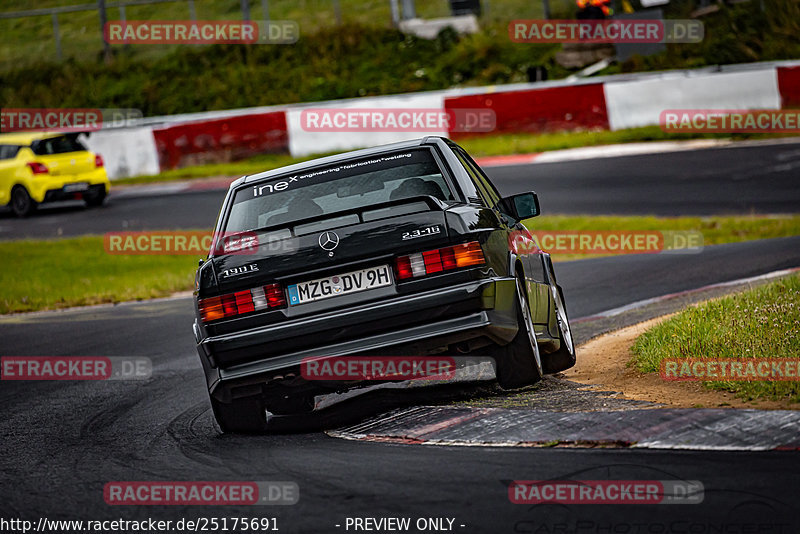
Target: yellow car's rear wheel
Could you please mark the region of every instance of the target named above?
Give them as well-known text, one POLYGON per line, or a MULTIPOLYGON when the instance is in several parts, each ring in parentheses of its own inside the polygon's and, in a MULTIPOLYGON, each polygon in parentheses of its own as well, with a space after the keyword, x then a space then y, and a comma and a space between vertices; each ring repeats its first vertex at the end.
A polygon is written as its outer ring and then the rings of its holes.
POLYGON ((11 196, 11 200, 10 204, 13 211, 18 217, 26 217, 36 209, 37 204, 31 197, 25 187, 21 185, 17 185, 12 189, 11 196))
POLYGON ((96 207, 102 205, 106 196, 105 190, 104 189, 97 192, 87 194, 83 197, 88 207, 96 207))

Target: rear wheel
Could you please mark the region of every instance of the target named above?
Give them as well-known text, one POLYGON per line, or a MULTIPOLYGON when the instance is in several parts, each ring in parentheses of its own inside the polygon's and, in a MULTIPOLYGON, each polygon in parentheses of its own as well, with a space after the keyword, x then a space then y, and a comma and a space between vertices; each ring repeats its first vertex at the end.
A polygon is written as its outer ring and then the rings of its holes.
POLYGON ((31 214, 36 209, 37 204, 30 196, 27 190, 22 185, 17 185, 12 189, 11 196, 11 207, 14 213, 19 217, 25 217, 31 214))
POLYGON ((558 351, 545 356, 543 363, 544 373, 553 373, 565 370, 574 366, 576 362, 576 355, 574 343, 570 327, 562 291, 560 287, 554 284, 550 287, 554 302, 554 309, 558 326, 559 332, 560 347, 558 351))
POLYGON ((261 432, 265 430, 266 424, 266 420, 264 408, 259 398, 255 397, 247 397, 236 399, 229 403, 221 402, 211 396, 211 403, 213 412, 217 422, 223 432, 250 433, 261 432))
POLYGON ((517 320, 519 327, 517 334, 509 344, 498 348, 496 358, 498 383, 502 388, 509 389, 517 388, 536 383, 541 379, 543 374, 539 350, 529 309, 525 288, 522 279, 518 276, 516 281, 517 291, 517 320))
POLYGON ((106 196, 106 191, 103 189, 95 193, 87 194, 83 197, 88 207, 97 207, 102 205, 106 196))

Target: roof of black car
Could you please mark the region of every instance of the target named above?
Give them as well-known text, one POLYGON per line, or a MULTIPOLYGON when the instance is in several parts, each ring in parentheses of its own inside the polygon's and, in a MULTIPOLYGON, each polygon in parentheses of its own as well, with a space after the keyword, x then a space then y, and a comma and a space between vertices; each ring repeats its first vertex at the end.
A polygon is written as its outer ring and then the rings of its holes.
POLYGON ((416 147, 426 144, 429 139, 438 139, 434 136, 427 136, 427 137, 404 141, 332 155, 274 169, 260 173, 241 177, 233 182, 230 187, 233 188, 238 186, 243 183, 250 183, 290 173, 302 171, 313 168, 327 165, 341 161, 361 157, 368 157, 384 153, 389 152, 416 147))

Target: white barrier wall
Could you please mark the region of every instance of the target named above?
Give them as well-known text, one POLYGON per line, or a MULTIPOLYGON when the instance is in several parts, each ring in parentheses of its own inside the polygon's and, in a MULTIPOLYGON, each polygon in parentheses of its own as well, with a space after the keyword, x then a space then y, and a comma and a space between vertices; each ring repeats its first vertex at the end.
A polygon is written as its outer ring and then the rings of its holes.
POLYGON ((659 118, 662 111, 670 109, 780 109, 781 103, 776 68, 770 67, 766 69, 727 73, 693 73, 689 71, 670 73, 643 79, 604 83, 604 90, 610 129, 615 130, 659 124, 659 118))
POLYGON ((113 130, 100 130, 92 133, 86 141, 89 150, 101 155, 104 160, 107 173, 110 180, 133 176, 158 174, 160 170, 159 161, 152 129, 147 127, 113 130))
POLYGON ((444 110, 444 93, 422 93, 415 94, 330 101, 302 106, 292 106, 287 111, 287 126, 289 138, 290 155, 299 156, 369 147, 432 135, 447 136, 447 131, 367 132, 326 132, 305 130, 301 122, 301 114, 304 109, 353 109, 357 108, 388 109, 400 108, 405 109, 427 109, 444 110))

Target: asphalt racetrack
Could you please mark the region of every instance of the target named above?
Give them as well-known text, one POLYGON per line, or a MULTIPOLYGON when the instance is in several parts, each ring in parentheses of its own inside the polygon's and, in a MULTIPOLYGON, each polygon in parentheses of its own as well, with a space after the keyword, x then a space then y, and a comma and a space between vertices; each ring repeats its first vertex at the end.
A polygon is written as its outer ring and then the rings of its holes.
MULTIPOLYGON (((267 517, 276 519, 280 532, 355 532, 347 518, 393 517, 453 519, 422 531, 494 533, 800 533, 800 461, 795 451, 649 450, 589 448, 461 447, 350 441, 329 437, 323 430, 358 422, 401 405, 435 404, 472 393, 463 389, 420 391, 403 397, 366 394, 356 408, 335 406, 327 419, 296 423, 296 431, 259 436, 221 435, 214 424, 191 332, 191 299, 174 299, 0 318, 0 353, 5 355, 142 356, 152 359, 153 375, 147 381, 4 382, 0 391, 0 416, 2 492, 0 517, 96 520, 121 518, 170 520, 224 517, 267 517), (109 506, 103 499, 103 486, 110 481, 218 481, 291 481, 299 486, 299 503, 289 506, 109 506), (512 504, 507 490, 511 480, 700 480, 705 490, 700 504, 512 504)), ((504 193, 536 188, 547 212, 680 214, 797 212, 800 205, 800 144, 727 149, 490 169, 504 193)), ((624 256, 557 264, 557 272, 573 320, 657 296, 800 266, 800 236, 711 247, 698 253, 624 256)), ((2 237, 65 235, 124 229, 210 227, 220 206, 221 192, 121 199, 97 212, 59 209, 23 222, 1 217, 2 237)), ((599 332, 591 322, 584 324, 583 339, 599 332)))

